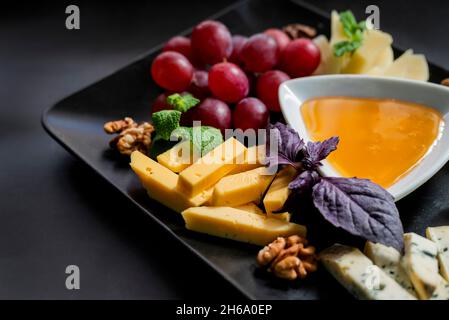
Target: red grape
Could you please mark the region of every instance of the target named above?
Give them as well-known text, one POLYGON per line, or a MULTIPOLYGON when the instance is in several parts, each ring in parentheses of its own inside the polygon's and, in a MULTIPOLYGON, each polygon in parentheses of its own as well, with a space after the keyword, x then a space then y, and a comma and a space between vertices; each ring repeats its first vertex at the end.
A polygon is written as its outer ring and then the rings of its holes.
POLYGON ((285 81, 289 80, 290 78, 287 74, 281 71, 275 70, 270 70, 259 76, 256 87, 257 97, 265 103, 268 108, 272 111, 278 112, 281 111, 278 96, 278 89, 280 84, 285 81))
POLYGON ((233 35, 232 38, 233 48, 231 56, 229 58, 229 62, 236 63, 234 64, 240 65, 241 63, 240 54, 242 49, 248 38, 244 36, 238 35, 233 35))
POLYGON ((233 112, 233 121, 235 129, 240 129, 244 131, 248 129, 253 129, 255 130, 264 128, 267 126, 269 119, 269 112, 265 104, 257 98, 250 97, 242 100, 238 103, 233 112))
POLYGON ((241 51, 240 57, 243 63, 246 70, 253 72, 264 72, 269 70, 273 68, 279 61, 280 55, 278 46, 275 40, 271 37, 267 35, 263 34, 256 34, 249 38, 243 47, 241 51))
POLYGON ((227 62, 216 64, 209 70, 209 87, 211 91, 217 98, 230 103, 234 103, 239 101, 243 98, 246 97, 249 91, 249 82, 245 73, 235 64, 227 62))
POLYGON ((304 38, 300 38, 292 41, 289 43, 282 53, 281 62, 280 66, 282 70, 289 74, 293 78, 307 76, 311 75, 315 71, 319 64, 321 59, 321 55, 320 50, 317 46, 312 40, 304 38))
POLYGON ((166 92, 159 95, 153 102, 151 109, 151 114, 162 110, 171 110, 172 108, 172 106, 167 103, 167 98, 171 93, 166 92))
POLYGON ((193 55, 199 58, 203 62, 207 64, 214 64, 222 61, 230 56, 232 52, 232 40, 230 32, 225 25, 217 21, 212 21, 208 20, 197 25, 193 30, 191 38, 192 48, 193 55))
POLYGON ((182 54, 190 61, 192 61, 191 48, 191 41, 189 38, 181 36, 176 36, 172 38, 164 45, 162 51, 174 51, 182 54))
POLYGON ((191 85, 190 86, 187 91, 193 95, 196 98, 201 100, 209 96, 210 96, 210 91, 208 85, 208 72, 201 70, 196 70, 194 73, 191 85))
POLYGON ((152 64, 151 71, 153 79, 158 85, 167 90, 178 92, 185 91, 189 86, 192 80, 194 70, 193 67, 186 57, 177 52, 171 51, 167 51, 158 55, 154 60, 152 64))
POLYGON ((281 52, 291 41, 290 39, 286 33, 279 29, 273 28, 272 28, 265 30, 263 33, 274 38, 278 45, 281 52))
POLYGON ((194 121, 201 121, 201 125, 210 126, 220 129, 224 135, 224 130, 232 128, 232 118, 231 111, 228 105, 224 102, 220 100, 213 98, 206 98, 198 105, 190 109, 182 115, 181 123, 187 126, 191 126, 194 121))

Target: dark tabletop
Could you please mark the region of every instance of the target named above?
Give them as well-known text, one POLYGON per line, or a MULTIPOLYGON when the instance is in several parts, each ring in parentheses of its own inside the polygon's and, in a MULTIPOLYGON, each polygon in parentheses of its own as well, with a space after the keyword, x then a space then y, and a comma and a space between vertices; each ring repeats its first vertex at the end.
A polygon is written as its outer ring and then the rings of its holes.
MULTIPOLYGON (((81 9, 81 31, 68 31, 65 27, 65 7, 73 2, 61 1, 57 3, 38 1, 2 8, 0 12, 0 156, 1 160, 0 179, 0 299, 167 299, 190 298, 205 299, 241 296, 234 289, 180 245, 170 238, 155 224, 86 166, 72 157, 46 134, 40 124, 41 112, 60 99, 86 86, 125 65, 136 56, 230 4, 235 1, 181 1, 165 0, 141 2, 102 2, 74 1, 81 9), (69 291, 65 286, 65 267, 73 264, 79 266, 81 273, 81 289, 69 291)), ((378 4, 380 8, 381 28, 393 34, 397 46, 404 49, 411 47, 435 63, 449 69, 449 21, 447 17, 449 1, 365 1, 309 0, 326 10, 350 8, 361 18, 368 4, 378 4)))

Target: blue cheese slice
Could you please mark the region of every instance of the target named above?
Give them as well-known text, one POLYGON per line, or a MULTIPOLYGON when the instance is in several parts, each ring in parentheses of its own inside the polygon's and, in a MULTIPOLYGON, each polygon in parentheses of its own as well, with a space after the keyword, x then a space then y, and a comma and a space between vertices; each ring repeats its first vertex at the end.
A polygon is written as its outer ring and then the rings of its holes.
POLYGON ((336 244, 320 253, 320 259, 325 267, 337 280, 343 286, 357 298, 367 300, 415 300, 416 298, 403 288, 370 260, 357 248, 336 244))
POLYGON ((443 277, 446 281, 449 281, 449 226, 443 226, 439 227, 431 227, 427 228, 426 233, 427 238, 433 241, 437 245, 438 253, 439 266, 440 272, 443 277))
POLYGON ((406 233, 404 236, 404 246, 405 254, 402 260, 402 265, 406 271, 420 299, 429 299, 440 284, 441 282, 438 270, 437 251, 437 247, 435 243, 414 233, 406 233))
POLYGON ((435 290, 430 298, 430 300, 449 300, 449 284, 445 279, 440 276, 439 277, 439 283, 435 290))
POLYGON ((396 249, 384 245, 379 243, 375 243, 367 241, 365 245, 364 252, 367 257, 376 265, 380 268, 389 276, 393 279, 411 294, 416 296, 416 293, 412 284, 407 274, 401 265, 401 255, 396 249))

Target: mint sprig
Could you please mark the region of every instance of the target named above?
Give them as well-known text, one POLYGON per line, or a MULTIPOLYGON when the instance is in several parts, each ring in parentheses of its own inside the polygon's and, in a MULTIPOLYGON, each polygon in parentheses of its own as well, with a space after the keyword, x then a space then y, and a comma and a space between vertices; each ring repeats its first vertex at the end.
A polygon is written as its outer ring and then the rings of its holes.
POLYGON ((336 57, 340 57, 347 53, 354 53, 363 44, 364 36, 364 32, 366 29, 366 22, 364 21, 357 22, 352 12, 348 10, 340 13, 340 21, 342 25, 343 30, 348 39, 334 44, 334 54, 336 57))
POLYGON ((182 95, 177 93, 176 93, 167 97, 167 103, 173 107, 173 109, 181 112, 185 112, 194 107, 201 101, 190 94, 189 93, 183 94, 182 95))

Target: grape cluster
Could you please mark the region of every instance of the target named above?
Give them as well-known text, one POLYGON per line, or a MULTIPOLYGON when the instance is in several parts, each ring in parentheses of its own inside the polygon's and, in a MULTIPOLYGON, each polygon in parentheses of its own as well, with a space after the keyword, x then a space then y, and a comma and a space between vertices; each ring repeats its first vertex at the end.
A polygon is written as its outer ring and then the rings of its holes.
POLYGON ((304 38, 292 40, 281 29, 271 28, 250 37, 231 34, 225 25, 217 21, 208 20, 200 23, 193 30, 190 38, 179 36, 174 37, 167 42, 160 53, 152 63, 151 72, 153 80, 166 91, 158 96, 153 103, 152 112, 173 108, 166 101, 167 96, 174 92, 182 93, 186 91, 201 100, 200 104, 182 115, 181 122, 185 125, 191 125, 193 121, 201 121, 201 124, 216 127, 224 132, 225 129, 238 128, 243 130, 265 128, 269 120, 270 112, 279 112, 278 88, 281 83, 292 78, 308 76, 314 72, 320 63, 321 56, 319 48, 310 39, 304 38))

